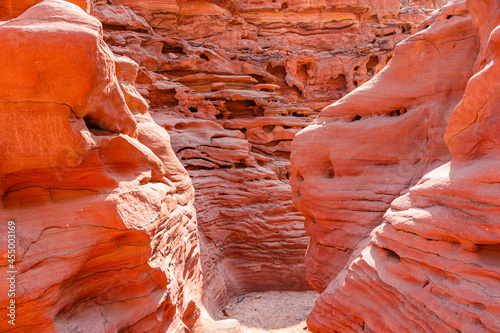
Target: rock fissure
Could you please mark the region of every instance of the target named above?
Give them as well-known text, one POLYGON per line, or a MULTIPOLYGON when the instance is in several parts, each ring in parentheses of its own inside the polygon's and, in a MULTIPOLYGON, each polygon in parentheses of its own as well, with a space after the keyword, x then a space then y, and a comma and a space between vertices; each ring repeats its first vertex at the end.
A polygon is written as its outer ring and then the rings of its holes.
MULTIPOLYGON (((19 303, 17 320, 47 331, 241 332, 247 328, 238 308, 277 292, 290 310, 300 304, 287 293, 322 291, 306 324, 311 332, 390 331, 406 332, 499 331, 496 303, 498 286, 493 283, 499 273, 494 261, 497 204, 496 139, 496 64, 490 53, 498 44, 494 29, 499 7, 494 1, 455 0, 446 6, 441 0, 367 2, 334 4, 318 1, 181 0, 155 1, 46 0, 39 3, 8 3, 0 14, 0 36, 3 88, 0 93, 0 153, 1 220, 14 220, 22 254, 16 264, 23 272, 17 276, 18 289, 24 291, 19 303)), ((264 319, 275 315, 267 313, 254 321, 265 327, 264 319)), ((4 294, 0 306, 6 307, 9 301, 4 294)), ((20 324, 13 332, 28 329, 20 324)), ((0 329, 8 325, 4 317, 0 329)))

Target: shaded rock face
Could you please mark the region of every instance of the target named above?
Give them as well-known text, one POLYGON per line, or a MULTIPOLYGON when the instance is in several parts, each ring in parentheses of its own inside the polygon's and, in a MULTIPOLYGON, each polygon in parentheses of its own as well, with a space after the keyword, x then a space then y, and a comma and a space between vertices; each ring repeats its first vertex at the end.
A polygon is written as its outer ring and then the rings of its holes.
POLYGON ((500 328, 500 288, 498 192, 498 94, 499 10, 497 1, 452 1, 422 26, 423 30, 397 47, 393 60, 386 69, 361 89, 324 110, 313 125, 297 135, 292 150, 294 198, 301 209, 308 217, 313 246, 308 258, 310 274, 320 290, 325 288, 307 322, 312 332, 497 332, 500 328), (360 130, 372 129, 378 123, 383 138, 379 141, 365 141, 366 151, 360 153, 358 148, 339 148, 336 142, 355 143, 360 130), (387 105, 407 102, 405 113, 393 118, 380 115, 387 105), (326 186, 313 190, 313 185, 330 172, 332 164, 334 175, 326 186), (340 264, 327 270, 317 264, 328 256, 340 264), (363 169, 371 160, 383 160, 376 173, 363 169), (401 63, 411 64, 403 77, 396 78, 393 74, 401 63), (409 153, 403 148, 389 159, 386 151, 394 152, 399 145, 416 147, 409 153), (405 125, 423 109, 430 110, 411 126, 405 125), (421 127, 432 128, 435 136, 425 135, 418 140, 421 127), (417 79, 411 90, 400 90, 410 77, 417 79), (310 163, 305 162, 310 149, 314 149, 319 157, 310 163), (321 249, 323 242, 335 249, 344 248, 344 254, 321 249), (388 91, 396 96, 389 101, 384 98, 373 99, 388 91), (419 75, 411 70, 413 61, 417 61, 421 69, 419 75), (336 198, 336 193, 344 193, 344 209, 336 198), (445 66, 435 67, 441 59, 454 59, 445 66), (354 115, 359 115, 361 119, 351 124, 346 121, 354 115), (348 129, 340 131, 335 127, 345 121, 348 129), (361 216, 341 210, 365 211, 361 216), (333 145, 327 150, 319 149, 327 143, 333 145), (320 201, 313 202, 311 197, 315 192, 320 201), (395 164, 408 164, 402 168, 395 168, 395 164), (383 204, 376 196, 385 195, 383 204), (426 90, 433 98, 425 97, 426 90), (431 82, 434 89, 425 86, 431 82), (445 132, 446 120, 450 118, 445 132))
POLYGON ((192 178, 197 195, 196 205, 200 234, 206 305, 214 315, 231 297, 251 291, 274 290, 297 290, 310 288, 305 272, 304 257, 309 240, 303 228, 304 218, 294 206, 289 182, 291 142, 297 132, 309 124, 321 109, 364 83, 383 68, 392 56, 394 45, 416 31, 416 23, 426 17, 438 3, 427 2, 411 7, 401 7, 399 1, 351 1, 347 2, 317 1, 147 1, 122 0, 110 2, 95 1, 92 14, 103 23, 106 41, 113 52, 134 59, 140 66, 136 87, 150 104, 154 120, 168 130, 172 138, 172 147, 192 178))
POLYGON ((449 160, 450 156, 444 141, 444 134, 449 116, 462 97, 467 81, 470 77, 477 53, 477 35, 464 5, 455 4, 446 7, 421 24, 421 31, 398 45, 391 63, 372 80, 336 103, 324 109, 309 127, 294 139, 292 160, 293 168, 292 182, 295 203, 306 217, 306 229, 312 237, 306 259, 309 281, 317 291, 324 290, 332 278, 343 269, 357 244, 368 236, 374 227, 378 226, 384 213, 394 199, 416 183, 424 174, 449 160), (446 68, 445 75, 435 68, 446 68))
MULTIPOLYGON (((133 86, 139 65, 124 57, 115 58, 103 40, 101 23, 78 7, 65 1, 48 0, 32 7, 19 17, 0 24, 0 85, 0 124, 2 135, 0 142, 0 174, 2 201, 0 213, 2 233, 7 235, 7 221, 14 221, 16 232, 16 326, 9 324, 7 315, 0 318, 0 330, 12 332, 43 332, 66 331, 104 332, 130 331, 139 332, 173 332, 188 331, 200 314, 201 274, 193 188, 189 177, 171 149, 167 132, 152 120, 146 103, 133 86)), ((2 276, 13 270, 3 256, 1 263, 2 276)), ((5 309, 10 302, 6 292, 0 296, 0 306, 5 309)), ((9 280, 0 281, 0 290, 9 290, 9 280)), ((7 237, 0 241, 1 248, 7 249, 7 237)))

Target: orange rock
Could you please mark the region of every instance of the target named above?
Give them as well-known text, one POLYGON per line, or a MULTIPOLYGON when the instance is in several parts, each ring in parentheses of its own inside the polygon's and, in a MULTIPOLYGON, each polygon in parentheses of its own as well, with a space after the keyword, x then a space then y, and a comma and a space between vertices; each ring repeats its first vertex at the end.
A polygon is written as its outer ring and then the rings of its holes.
POLYGON ((105 28, 112 29, 119 29, 143 32, 147 32, 151 30, 151 28, 147 22, 141 17, 135 14, 132 10, 127 7, 110 5, 104 2, 97 2, 93 7, 91 14, 102 22, 105 28))
MULTIPOLYGON (((296 200, 313 219, 321 212, 324 220, 310 226, 313 244, 325 241, 325 232, 318 223, 333 231, 350 228, 350 223, 332 223, 332 217, 339 219, 338 209, 330 211, 307 199, 311 173, 316 172, 317 177, 326 174, 328 169, 319 165, 319 158, 308 166, 304 160, 306 137, 313 136, 318 140, 330 140, 326 131, 320 132, 322 120, 327 127, 348 115, 350 103, 359 103, 356 113, 377 109, 385 102, 376 103, 366 95, 368 87, 386 87, 381 91, 398 94, 403 102, 408 98, 399 90, 412 75, 397 79, 389 75, 399 62, 412 64, 414 58, 421 63, 421 75, 432 75, 425 68, 445 69, 445 75, 440 74, 426 82, 440 83, 432 88, 432 104, 417 95, 413 109, 425 108, 448 115, 453 108, 445 138, 452 162, 446 162, 445 154, 437 164, 428 163, 427 172, 420 180, 412 179, 403 195, 397 197, 368 238, 359 243, 345 266, 326 274, 317 265, 313 267, 314 276, 331 280, 308 319, 308 326, 314 332, 360 331, 393 332, 425 332, 430 331, 495 332, 500 329, 498 301, 500 268, 496 261, 500 231, 498 220, 499 205, 497 164, 498 156, 496 128, 498 121, 496 114, 500 101, 496 96, 500 88, 498 84, 499 18, 498 4, 494 1, 474 2, 454 1, 433 15, 430 26, 401 44, 409 50, 412 43, 419 45, 415 52, 397 53, 387 68, 361 89, 323 111, 314 126, 305 130, 297 136, 292 157, 295 166, 300 166, 295 175, 296 200), (458 59, 468 65, 449 62, 446 66, 434 67, 425 43, 431 43, 440 50, 439 57, 458 59), (457 105, 438 102, 461 94, 461 102, 457 105), (460 80, 451 78, 465 68, 474 70, 468 77, 463 73, 460 80), (470 38, 453 42, 461 33, 470 38), (451 89, 444 96, 440 97, 443 89, 451 89), (307 209, 307 202, 312 202, 312 209, 307 209), (306 175, 300 180, 298 173, 306 175), (468 82, 464 90, 464 78, 468 82), (444 79, 451 81, 446 85, 444 79)), ((346 209, 366 210, 370 192, 358 192, 357 197, 345 202, 346 209)), ((316 198, 333 198, 333 193, 343 191, 335 177, 327 187, 316 189, 316 198)), ((373 158, 396 146, 386 141, 373 146, 369 144, 373 158)), ((430 137, 425 153, 427 161, 435 161, 436 157, 429 159, 429 155, 440 141, 430 137)), ((401 122, 397 132, 406 138, 416 132, 416 128, 405 128, 401 122)), ((351 156, 358 161, 350 167, 355 171, 367 154, 360 154, 354 149, 351 156)), ((374 183, 381 192, 384 179, 381 167, 374 177, 374 183)), ((360 119, 358 123, 378 120, 389 127, 391 118, 376 117, 360 119)), ((427 83, 416 82, 410 94, 424 90, 427 83)), ((327 239, 336 245, 342 243, 346 236, 327 239)), ((336 154, 330 152, 328 157, 337 168, 336 154)), ((396 118, 411 117, 412 108, 408 108, 406 113, 396 118)), ((418 163, 412 166, 420 179, 418 163)), ((324 256, 318 258, 326 263, 324 256)))
MULTIPOLYGON (((28 9, 44 0, 3 0, 0 4, 0 21, 5 21, 10 20, 17 17, 23 13, 28 9)), ((71 3, 75 4, 81 8, 88 13, 89 13, 92 7, 92 1, 88 0, 65 0, 71 3)))
MULTIPOLYGON (((131 60, 123 57, 115 58, 103 41, 101 24, 74 5, 63 1, 49 0, 34 6, 19 17, 0 26, 0 62, 4 67, 1 75, 0 114, 2 127, 0 173, 2 200, 0 214, 2 234, 7 235, 7 221, 16 221, 16 326, 8 324, 9 317, 0 318, 0 330, 49 332, 79 329, 90 332, 131 330, 137 332, 176 332, 193 328, 203 312, 201 304, 201 274, 198 233, 194 205, 194 191, 189 177, 172 150, 167 132, 153 121, 147 110, 147 103, 133 87, 139 66, 131 60)), ((2 276, 13 269, 3 257, 1 263, 2 276)), ((0 298, 0 306, 7 307, 11 297, 4 293, 0 298)), ((1 290, 9 290, 8 281, 4 279, 0 284, 1 290)), ((7 249, 7 238, 2 238, 0 245, 7 249)))
POLYGON ((307 218, 306 229, 312 238, 307 255, 308 278, 316 290, 323 291, 333 277, 343 269, 357 244, 369 235, 373 228, 379 225, 383 214, 389 207, 391 201, 417 182, 422 175, 449 160, 449 154, 443 139, 447 121, 453 109, 462 98, 466 83, 472 73, 472 69, 477 52, 476 37, 470 17, 463 14, 455 16, 453 20, 438 20, 429 28, 399 44, 389 66, 360 88, 323 110, 315 121, 294 139, 292 150, 294 201, 307 218), (445 76, 432 68, 447 68, 445 76))
POLYGON ((381 71, 393 55, 393 45, 416 31, 416 23, 427 16, 429 1, 400 11, 400 1, 368 2, 353 1, 338 3, 323 1, 151 1, 114 0, 114 5, 95 5, 94 15, 104 23, 106 41, 114 53, 131 58, 140 65, 136 88, 151 105, 153 119, 169 131, 173 149, 192 177, 197 196, 196 203, 201 240, 206 303, 212 316, 226 304, 229 298, 250 291, 310 288, 305 278, 304 256, 309 238, 303 229, 304 218, 293 205, 289 183, 291 142, 296 133, 309 124, 322 108, 368 81, 373 75, 381 71), (133 29, 128 8, 145 20, 152 30, 133 29))
POLYGON ((64 1, 50 0, 43 6, 34 6, 18 18, 4 24, 0 27, 2 31, 0 42, 4 46, 0 52, 1 64, 2 68, 13 68, 8 72, 4 71, 0 76, 0 80, 5 83, 0 95, 0 99, 5 102, 29 101, 36 102, 54 101, 71 107, 77 118, 84 118, 106 130, 134 135, 136 123, 124 101, 114 73, 113 56, 100 37, 102 28, 99 21, 87 15, 79 8, 64 1), (111 98, 105 99, 97 97, 102 90, 111 98), (67 29, 75 29, 75 35, 66 34, 67 29), (62 15, 66 16, 67 22, 57 19, 62 15), (88 54, 80 52, 84 48, 88 48, 88 54), (115 109, 123 110, 117 113, 109 113, 115 109), (29 28, 34 34, 25 33, 29 28), (23 39, 17 38, 24 31, 23 39), (31 21, 28 29, 25 23, 31 21), (75 47, 66 47, 70 43, 75 47))
MULTIPOLYGON (((222 329, 237 332, 241 329, 236 321, 213 323, 199 302, 202 295, 210 313, 215 314, 231 297, 255 290, 308 289, 303 259, 308 239, 303 227, 304 218, 294 206, 289 183, 291 142, 295 134, 307 125, 321 108, 366 82, 392 59, 392 46, 416 30, 416 23, 427 14, 415 5, 400 13, 399 1, 370 2, 350 1, 336 4, 326 1, 154 1, 95 1, 92 13, 102 24, 67 2, 52 0, 33 7, 16 20, 3 23, 0 56, 4 86, 0 94, 1 114, 6 134, 0 144, 6 158, 1 161, 2 220, 16 219, 20 231, 19 252, 27 252, 19 264, 19 284, 23 291, 20 319, 46 331, 81 329, 87 331, 179 331, 186 328, 205 333, 222 329), (199 245, 191 181, 176 154, 193 177, 198 196, 200 239, 199 245), (205 276, 201 287, 200 258, 205 276), (27 120, 18 114, 32 114, 27 120)), ((32 329, 21 325, 19 331, 32 329)))

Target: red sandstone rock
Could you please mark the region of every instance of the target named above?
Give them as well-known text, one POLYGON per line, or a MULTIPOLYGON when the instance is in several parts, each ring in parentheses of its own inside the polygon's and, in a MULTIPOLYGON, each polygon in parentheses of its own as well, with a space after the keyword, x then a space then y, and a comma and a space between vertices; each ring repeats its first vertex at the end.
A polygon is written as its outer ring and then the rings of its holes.
POLYGON ((53 167, 57 165, 75 166, 81 163, 82 156, 94 148, 95 144, 82 129, 84 117, 88 123, 96 123, 101 129, 135 135, 136 122, 121 95, 119 86, 114 75, 113 56, 98 35, 101 27, 98 21, 88 16, 83 16, 81 9, 75 6, 67 6, 59 2, 54 2, 49 11, 47 6, 36 6, 19 17, 2 25, 1 29, 0 42, 3 46, 0 50, 0 65, 11 70, 0 73, 0 82, 4 83, 0 96, 5 106, 1 128, 5 134, 3 149, 8 150, 0 163, 0 172, 4 174, 36 167, 53 167), (35 132, 31 140, 20 140, 24 137, 30 137, 30 131, 25 128, 53 128, 46 131, 35 132), (52 112, 40 113, 37 108, 44 103, 52 108, 52 112), (106 91, 109 98, 101 98, 99 91, 106 91), (56 19, 62 16, 66 17, 71 23, 56 19), (18 109, 24 109, 22 116, 16 116, 18 109), (75 34, 67 34, 68 29, 75 29, 75 34), (33 32, 19 38, 23 31, 33 32), (68 117, 73 118, 70 122, 62 121, 68 117), (30 20, 30 26, 26 25, 26 20, 30 20), (89 50, 85 54, 82 49, 89 50))
MULTIPOLYGON (((427 81, 435 83, 440 76, 440 84, 432 86, 433 111, 449 115, 450 108, 454 109, 449 120, 445 140, 451 154, 451 162, 446 163, 446 154, 440 160, 441 166, 429 164, 426 170, 434 169, 419 180, 408 181, 409 190, 391 203, 380 225, 353 251, 347 267, 332 270, 329 276, 319 269, 315 275, 331 281, 319 299, 308 320, 309 328, 314 332, 365 331, 388 332, 496 332, 500 330, 500 310, 498 306, 500 269, 497 258, 500 229, 498 211, 498 150, 496 131, 499 87, 498 83, 499 19, 496 1, 467 1, 468 14, 463 1, 455 1, 433 16, 429 27, 402 44, 403 52, 398 48, 391 64, 368 84, 322 112, 315 124, 297 136, 292 157, 296 169, 297 201, 312 218, 322 213, 328 230, 346 229, 349 223, 332 223, 332 218, 338 219, 338 208, 330 211, 320 207, 307 210, 308 186, 313 172, 326 174, 329 169, 321 166, 318 159, 308 166, 304 160, 307 138, 314 136, 316 140, 333 140, 321 131, 321 121, 327 127, 349 116, 350 104, 357 103, 356 113, 365 116, 365 111, 377 112, 381 103, 374 103, 367 93, 371 90, 396 93, 395 101, 408 101, 408 96, 398 93, 406 81, 390 77, 391 70, 398 69, 398 63, 418 61, 422 69, 419 75, 435 75, 425 70, 429 65, 447 73, 427 81), (441 90, 452 88, 444 82, 451 79, 455 96, 463 98, 456 107, 439 104, 441 90), (449 62, 447 66, 435 67, 431 63, 441 57, 459 60, 467 65, 449 62), (465 71, 458 82, 455 75, 465 68, 474 68, 472 77, 467 78, 465 71), (432 43, 440 52, 439 56, 428 53, 425 43, 432 43), (420 44, 413 54, 407 51, 412 42, 420 44), (468 81, 462 94, 464 78, 468 81)), ((316 196, 327 199, 341 189, 339 180, 333 178, 328 186, 316 191, 316 196)), ((345 202, 347 209, 367 209, 362 204, 371 198, 370 192, 360 192, 358 197, 345 202)), ((384 151, 395 147, 384 142, 375 146, 369 145, 374 157, 383 156, 384 151)), ((317 243, 322 242, 326 233, 316 223, 309 227, 317 243)), ((424 157, 432 162, 436 157, 428 159, 433 146, 441 143, 430 137, 424 157)), ((417 131, 400 125, 398 133, 407 138, 417 131)), ((384 174, 379 172, 372 181, 381 191, 384 174)), ((426 83, 421 78, 411 93, 425 91, 426 83)), ((429 103, 417 97, 413 108, 427 108, 429 103)), ((337 153, 330 153, 327 158, 332 161, 336 177, 337 153)), ((391 119, 377 116, 372 121, 378 118, 385 128, 389 128, 391 119)), ((368 155, 351 150, 350 158, 363 159, 368 155)), ((346 236, 338 236, 328 240, 335 244, 344 243, 346 236)), ((396 118, 411 117, 412 109, 407 107, 407 113, 396 118)), ((420 174, 423 170, 414 165, 415 174, 420 174)), ((356 170, 360 162, 351 165, 350 170, 356 170)), ((360 224, 364 222, 360 217, 356 222, 360 224)), ((447 99, 453 94, 448 89, 447 99)), ((344 172, 341 163, 340 177, 344 172)), ((358 123, 369 122, 363 118, 358 123)))
MULTIPOLYGON (((111 2, 95 1, 92 14, 102 22, 106 42, 118 57, 114 59, 100 39, 100 25, 66 6, 62 12, 42 11, 37 6, 24 15, 32 15, 45 41, 64 40, 65 47, 44 48, 35 35, 27 46, 40 59, 21 54, 24 60, 43 60, 41 68, 4 58, 5 66, 26 76, 22 85, 5 85, 7 105, 1 108, 4 119, 19 119, 4 131, 29 140, 4 139, 5 157, 21 150, 19 161, 5 158, 2 185, 5 219, 16 217, 24 231, 24 223, 39 225, 21 246, 31 243, 24 275, 39 274, 31 265, 43 272, 47 261, 61 275, 60 280, 50 280, 44 285, 30 284, 23 278, 20 283, 27 288, 26 309, 41 303, 52 310, 42 319, 47 331, 78 328, 91 331, 105 330, 176 331, 187 325, 205 333, 222 329, 239 331, 236 322, 212 323, 199 306, 200 278, 191 182, 170 149, 169 129, 173 148, 194 179, 197 191, 204 280, 204 299, 212 315, 232 296, 255 290, 308 288, 303 260, 308 237, 302 228, 304 219, 291 202, 289 155, 294 134, 307 125, 321 108, 364 83, 383 68, 392 56, 393 45, 415 31, 416 23, 429 12, 416 6, 401 9, 398 1, 353 1, 340 3, 301 1, 144 1, 118 0, 111 2), (20 108, 30 113, 29 128, 50 129, 54 131, 27 132, 24 120, 17 116, 20 108), (85 234, 82 247, 72 256, 68 248, 78 237, 85 234), (62 53, 73 43, 89 47, 90 59, 84 57, 77 47, 62 53), (52 260, 47 249, 64 254, 52 260), (151 105, 153 117, 163 128, 153 122, 145 104, 151 105), (66 25, 76 32, 62 37, 66 25), (138 251, 130 250, 134 240, 139 240, 138 251), (67 233, 70 243, 56 242, 67 233), (42 151, 33 142, 46 140, 42 151), (49 285, 48 296, 36 294, 49 285), (52 23, 40 19, 37 9, 43 18, 52 15, 52 23), (62 23, 55 17, 60 14, 70 22, 62 23), (87 34, 88 40, 76 37, 75 33, 87 34), (129 313, 139 307, 142 312, 129 313)), ((42 315, 34 312, 23 318, 37 324, 42 315)), ((15 21, 5 24, 10 29, 26 29, 15 21)), ((15 9, 4 19, 17 17, 23 9, 15 9)))
MULTIPOLYGON (((46 332, 79 330, 89 332, 181 332, 193 327, 201 314, 201 273, 193 189, 189 177, 172 150, 167 132, 151 120, 146 103, 133 87, 139 66, 129 59, 114 57, 102 39, 102 25, 73 4, 57 0, 48 0, 31 8, 19 17, 0 26, 0 61, 2 65, 0 107, 2 132, 0 172, 2 203, 0 214, 2 234, 6 235, 7 220, 16 222, 16 326, 9 325, 7 315, 0 318, 0 330, 12 332, 46 332)), ((10 269, 4 255, 0 268, 4 277, 10 269)), ((4 292, 0 298, 0 306, 5 309, 10 300, 4 292)), ((8 290, 7 279, 0 282, 0 290, 8 290)), ((7 249, 5 236, 0 242, 2 249, 7 249)))
MULTIPOLYGON (((0 3, 0 21, 6 21, 15 18, 25 12, 29 8, 44 0, 2 0, 0 3)), ((66 0, 69 2, 77 5, 88 13, 92 9, 92 1, 88 0, 66 0)))
POLYGON ((343 269, 356 245, 370 234, 371 230, 379 224, 383 214, 389 207, 392 200, 417 182, 422 175, 450 159, 444 141, 444 133, 450 113, 461 99, 467 81, 471 74, 476 54, 476 36, 470 19, 463 6, 445 9, 441 16, 454 15, 451 19, 438 20, 432 26, 409 38, 398 46, 390 65, 363 86, 322 111, 316 120, 294 139, 292 161, 294 165, 293 182, 295 203, 307 218, 306 229, 312 238, 306 258, 309 282, 319 291, 324 290, 332 278, 343 269), (440 73, 434 68, 446 68, 446 76, 440 73))
POLYGON ((169 132, 172 138, 172 147, 192 178, 197 195, 196 205, 200 230, 205 289, 205 304, 213 315, 233 297, 249 291, 310 288, 305 278, 304 256, 308 240, 302 226, 304 219, 292 203, 289 183, 291 142, 296 133, 310 123, 319 110, 367 81, 384 67, 391 57, 393 45, 415 31, 417 22, 426 17, 428 10, 415 6, 401 9, 398 1, 341 3, 301 1, 144 1, 120 0, 111 5, 96 2, 93 14, 103 22, 106 40, 113 52, 134 59, 140 66, 136 88, 151 105, 153 118, 169 132), (152 30, 133 28, 128 8, 145 20, 152 30))

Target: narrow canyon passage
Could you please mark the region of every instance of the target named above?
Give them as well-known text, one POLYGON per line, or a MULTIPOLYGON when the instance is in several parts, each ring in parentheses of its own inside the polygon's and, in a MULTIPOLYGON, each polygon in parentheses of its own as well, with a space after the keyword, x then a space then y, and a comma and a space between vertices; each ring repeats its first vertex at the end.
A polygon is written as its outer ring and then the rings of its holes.
POLYGON ((306 319, 313 308, 318 293, 314 291, 270 291, 261 293, 251 293, 247 294, 243 297, 231 299, 228 305, 218 313, 216 320, 236 319, 239 323, 243 333, 300 333, 309 332, 307 328, 306 319))
POLYGON ((312 290, 304 261, 309 238, 304 227, 305 219, 292 202, 290 155, 292 141, 296 133, 311 123, 321 109, 364 83, 381 70, 392 57, 395 44, 415 32, 416 23, 432 11, 432 1, 400 10, 399 3, 371 7, 359 4, 353 8, 300 1, 291 4, 285 1, 259 2, 178 1, 169 5, 155 2, 142 3, 134 0, 121 0, 110 3, 96 0, 92 14, 103 23, 105 39, 113 53, 131 58, 140 65, 135 87, 148 102, 153 119, 169 133, 172 147, 193 181, 200 242, 200 254, 204 286, 203 297, 204 305, 214 318, 233 298, 255 292, 312 290))
POLYGON ((208 333, 465 332, 500 332, 499 207, 499 96, 500 2, 493 0, 383 0, 21 0, 0 2, 0 247, 0 332, 208 333))

